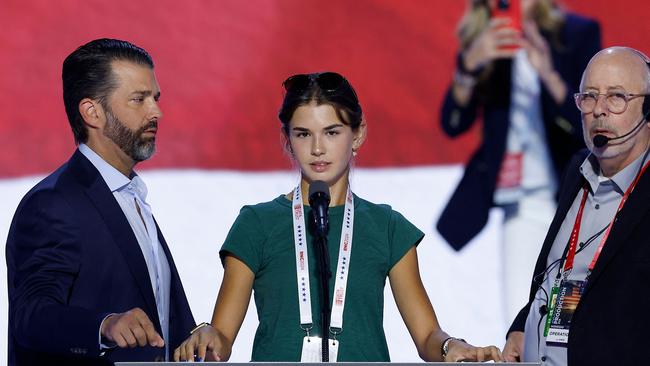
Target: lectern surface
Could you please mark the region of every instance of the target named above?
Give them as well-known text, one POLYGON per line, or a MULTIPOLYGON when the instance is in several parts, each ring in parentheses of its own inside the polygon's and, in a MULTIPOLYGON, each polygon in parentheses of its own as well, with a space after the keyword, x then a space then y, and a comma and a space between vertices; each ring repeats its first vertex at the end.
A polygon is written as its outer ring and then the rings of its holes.
MULTIPOLYGON (((442 363, 444 362, 414 363, 406 363, 374 362, 360 362, 356 363, 352 362, 341 362, 339 363, 320 363, 320 365, 339 366, 360 366, 364 365, 381 366, 413 366, 434 365, 457 366, 485 365, 490 363, 466 362, 442 363)), ((277 363, 269 362, 232 363, 212 362, 203 362, 202 364, 208 365, 233 366, 286 366, 309 365, 314 365, 309 363, 275 362, 277 363)), ((165 363, 161 362, 116 362, 115 366, 187 366, 188 362, 169 362, 165 363)), ((540 363, 499 363, 498 366, 540 366, 540 363)))

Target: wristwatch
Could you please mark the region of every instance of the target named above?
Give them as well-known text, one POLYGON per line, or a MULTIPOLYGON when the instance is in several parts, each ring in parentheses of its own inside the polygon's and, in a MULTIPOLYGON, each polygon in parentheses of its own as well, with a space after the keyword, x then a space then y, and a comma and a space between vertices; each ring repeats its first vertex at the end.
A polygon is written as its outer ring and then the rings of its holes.
POLYGON ((442 342, 441 347, 441 352, 443 359, 446 357, 449 351, 449 345, 452 340, 455 340, 460 341, 464 343, 466 343, 466 341, 464 339, 452 337, 448 337, 442 342))

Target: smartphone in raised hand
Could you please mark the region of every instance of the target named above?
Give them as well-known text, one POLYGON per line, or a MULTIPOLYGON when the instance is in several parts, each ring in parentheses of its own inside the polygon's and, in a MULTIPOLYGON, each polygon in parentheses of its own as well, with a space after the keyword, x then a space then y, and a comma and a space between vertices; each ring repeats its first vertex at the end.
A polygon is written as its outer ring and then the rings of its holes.
MULTIPOLYGON (((514 29, 519 33, 522 33, 521 8, 520 0, 496 0, 492 9, 492 18, 508 19, 508 24, 503 26, 514 29)), ((501 48, 508 49, 514 49, 518 48, 518 45, 505 45, 501 48)))

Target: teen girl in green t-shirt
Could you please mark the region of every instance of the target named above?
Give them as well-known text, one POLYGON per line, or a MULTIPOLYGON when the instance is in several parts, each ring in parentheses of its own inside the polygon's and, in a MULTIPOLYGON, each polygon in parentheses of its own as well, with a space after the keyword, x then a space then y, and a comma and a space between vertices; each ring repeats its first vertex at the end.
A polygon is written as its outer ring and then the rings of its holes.
POLYGON ((228 360, 234 340, 244 319, 253 289, 260 323, 253 346, 252 361, 320 361, 318 346, 324 333, 330 337, 330 361, 390 361, 383 331, 383 289, 388 276, 396 303, 421 357, 424 361, 503 360, 497 347, 475 347, 459 339, 449 337, 440 327, 419 275, 416 247, 424 235, 402 216, 386 205, 373 204, 354 195, 349 188, 349 174, 351 162, 366 138, 366 125, 356 93, 348 81, 336 72, 293 75, 283 83, 286 93, 279 115, 287 149, 299 167, 301 175, 299 187, 269 202, 243 207, 220 252, 225 270, 211 324, 203 323, 174 353, 174 360, 228 360), (331 270, 334 274, 329 283, 329 291, 332 302, 332 321, 324 332, 319 322, 317 266, 309 230, 305 229, 305 218, 311 213, 307 198, 311 182, 325 181, 330 193, 330 228, 327 236, 331 270))

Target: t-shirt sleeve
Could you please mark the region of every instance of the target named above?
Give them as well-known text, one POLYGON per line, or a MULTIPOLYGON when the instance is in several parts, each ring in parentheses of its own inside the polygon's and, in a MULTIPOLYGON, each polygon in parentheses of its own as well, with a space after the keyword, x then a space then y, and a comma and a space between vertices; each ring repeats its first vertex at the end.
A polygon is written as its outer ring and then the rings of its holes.
POLYGON ((424 237, 424 233, 405 218, 398 212, 391 210, 391 214, 388 233, 390 242, 390 257, 389 268, 392 268, 406 253, 412 246, 417 246, 424 237))
POLYGON ((263 232, 259 218, 250 206, 244 206, 232 226, 219 253, 223 265, 226 255, 232 255, 242 261, 250 268, 253 273, 257 273, 261 267, 263 251, 263 247, 266 236, 263 232))

